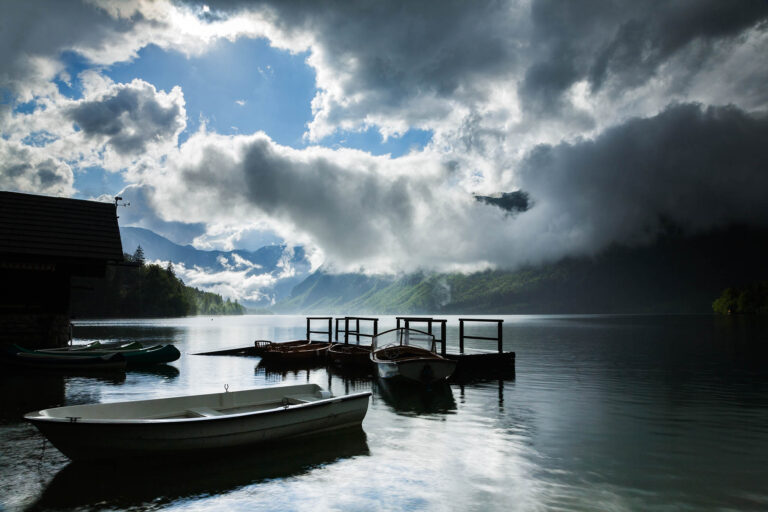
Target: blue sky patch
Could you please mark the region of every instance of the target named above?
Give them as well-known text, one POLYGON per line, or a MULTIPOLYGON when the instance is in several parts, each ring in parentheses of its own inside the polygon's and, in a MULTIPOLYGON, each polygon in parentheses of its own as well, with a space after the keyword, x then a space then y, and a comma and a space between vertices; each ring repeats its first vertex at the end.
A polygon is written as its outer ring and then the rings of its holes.
POLYGON ((109 172, 100 167, 77 168, 74 175, 74 186, 77 191, 74 196, 75 198, 86 199, 93 199, 103 194, 118 195, 127 185, 120 172, 109 172))
POLYGON ((46 131, 35 131, 37 132, 32 132, 22 139, 22 143, 29 146, 39 147, 43 147, 50 143, 58 140, 58 137, 46 131))
POLYGON ((82 99, 83 89, 82 83, 79 77, 80 73, 92 67, 89 60, 77 52, 69 51, 65 51, 60 54, 60 61, 64 64, 65 68, 64 73, 60 73, 53 81, 57 86, 59 93, 71 99, 82 99))
POLYGON ((17 104, 13 109, 13 114, 30 114, 34 112, 39 106, 37 100, 30 100, 30 101, 22 103, 17 104))
POLYGON ((175 51, 165 51, 154 45, 143 48, 135 61, 114 65, 104 73, 117 82, 128 82, 139 77, 165 92, 177 85, 181 87, 185 98, 188 121, 187 130, 182 136, 182 142, 200 127, 201 118, 205 120, 210 130, 222 134, 248 134, 262 130, 278 143, 298 148, 306 145, 302 138, 308 122, 312 120, 311 101, 315 94, 314 72, 305 62, 306 54, 293 55, 288 52, 274 49, 264 39, 240 39, 235 42, 221 41, 203 55, 189 58, 175 51))
POLYGON ((358 132, 338 132, 321 140, 322 145, 336 148, 341 147, 353 148, 367 151, 375 155, 389 154, 394 158, 407 154, 413 149, 420 150, 430 141, 433 135, 432 131, 413 129, 408 131, 399 137, 391 137, 385 142, 376 127, 370 127, 366 130, 358 132))

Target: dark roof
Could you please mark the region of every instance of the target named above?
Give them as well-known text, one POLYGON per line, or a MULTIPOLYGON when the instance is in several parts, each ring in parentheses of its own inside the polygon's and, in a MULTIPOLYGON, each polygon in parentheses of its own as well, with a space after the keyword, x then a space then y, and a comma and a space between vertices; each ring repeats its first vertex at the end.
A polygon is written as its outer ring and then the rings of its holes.
POLYGON ((0 191, 0 259, 28 259, 78 262, 93 261, 122 261, 123 255, 115 204, 0 191))

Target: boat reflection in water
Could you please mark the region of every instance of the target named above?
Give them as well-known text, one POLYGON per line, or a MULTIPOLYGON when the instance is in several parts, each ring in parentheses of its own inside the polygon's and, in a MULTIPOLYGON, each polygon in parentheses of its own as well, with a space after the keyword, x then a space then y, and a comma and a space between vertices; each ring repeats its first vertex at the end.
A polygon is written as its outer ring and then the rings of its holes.
POLYGON ((182 499, 222 495, 239 488, 273 479, 280 479, 303 475, 318 467, 322 467, 355 457, 370 455, 365 432, 357 427, 303 438, 298 442, 289 440, 240 451, 235 455, 230 454, 225 457, 211 457, 190 462, 152 460, 149 464, 136 465, 120 463, 70 463, 56 475, 30 509, 93 507, 108 502, 113 509, 128 509, 150 504, 153 509, 182 499))
POLYGON ((410 416, 426 414, 447 413, 452 413, 456 411, 456 404, 451 387, 446 381, 436 382, 427 387, 417 382, 391 380, 378 378, 374 382, 374 388, 388 406, 397 413, 410 416))
POLYGON ((129 374, 133 374, 150 377, 159 377, 165 380, 172 380, 178 378, 180 374, 180 370, 174 366, 167 364, 158 364, 150 366, 142 366, 128 369, 129 374))

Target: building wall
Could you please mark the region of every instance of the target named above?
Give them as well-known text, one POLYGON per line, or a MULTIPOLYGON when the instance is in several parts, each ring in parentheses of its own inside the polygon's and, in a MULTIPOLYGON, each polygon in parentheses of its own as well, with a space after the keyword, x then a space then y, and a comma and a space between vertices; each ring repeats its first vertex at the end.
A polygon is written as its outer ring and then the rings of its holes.
POLYGON ((70 276, 66 269, 57 268, 56 265, 38 266, 28 266, 16 265, 15 268, 0 268, 0 336, 0 346, 14 343, 27 348, 43 348, 64 346, 68 343, 70 336, 69 301, 70 287, 70 276))

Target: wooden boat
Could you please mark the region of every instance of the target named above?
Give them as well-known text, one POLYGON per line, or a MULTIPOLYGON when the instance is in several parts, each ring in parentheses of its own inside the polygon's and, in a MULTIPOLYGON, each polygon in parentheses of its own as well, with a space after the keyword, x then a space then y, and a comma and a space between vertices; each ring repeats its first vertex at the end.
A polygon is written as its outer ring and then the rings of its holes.
POLYGON ((144 347, 138 342, 123 344, 104 344, 97 342, 87 345, 77 345, 53 349, 42 349, 33 351, 19 347, 23 352, 58 355, 66 357, 80 357, 88 355, 99 355, 104 356, 109 354, 118 353, 124 357, 128 365, 132 366, 167 363, 179 359, 181 352, 173 345, 169 344, 144 347))
POLYGON ((105 370, 116 371, 124 371, 126 367, 126 358, 121 354, 116 353, 100 354, 80 354, 70 355, 66 354, 46 353, 25 349, 16 345, 10 345, 0 352, 0 362, 10 365, 28 368, 40 369, 74 371, 101 371, 105 370))
POLYGON ((282 364, 303 363, 322 360, 325 356, 328 348, 331 344, 327 342, 305 342, 302 344, 291 345, 279 344, 275 344, 261 354, 262 361, 266 363, 282 364))
POLYGON ((451 376, 456 367, 456 361, 446 359, 436 353, 434 336, 428 333, 413 329, 398 328, 383 332, 373 338, 370 359, 376 366, 377 375, 384 379, 407 379, 424 383, 429 383, 444 380, 451 376), (414 345, 419 342, 428 344, 429 348, 424 348, 414 345))
POLYGON ((255 340, 253 353, 256 355, 260 355, 269 350, 279 347, 289 347, 294 346, 305 345, 308 343, 307 340, 296 340, 284 342, 274 342, 267 340, 255 340))
POLYGON ((370 346, 353 345, 351 344, 338 343, 332 345, 328 348, 327 355, 328 362, 336 366, 343 367, 352 367, 365 368, 370 366, 371 362, 370 358, 371 350, 370 346))
POLYGON ((205 451, 233 449, 283 438, 289 438, 360 425, 367 411, 369 392, 336 397, 313 383, 238 391, 126 402, 67 406, 31 412, 23 417, 32 423, 66 456, 74 460, 173 455, 198 455, 205 451))

